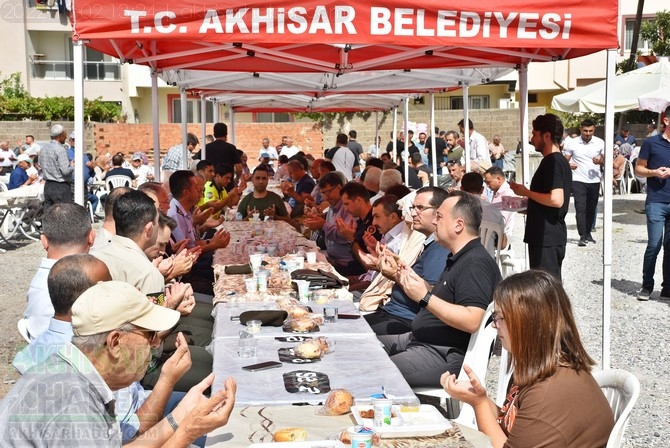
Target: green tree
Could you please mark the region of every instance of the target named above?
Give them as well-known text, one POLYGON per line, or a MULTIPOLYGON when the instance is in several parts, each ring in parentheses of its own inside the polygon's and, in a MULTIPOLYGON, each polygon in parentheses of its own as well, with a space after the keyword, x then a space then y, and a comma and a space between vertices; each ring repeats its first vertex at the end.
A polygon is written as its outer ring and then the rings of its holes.
POLYGON ((670 56, 670 11, 664 11, 656 12, 656 17, 653 19, 642 23, 640 34, 642 38, 650 42, 651 46, 651 51, 654 55, 661 56, 670 56))

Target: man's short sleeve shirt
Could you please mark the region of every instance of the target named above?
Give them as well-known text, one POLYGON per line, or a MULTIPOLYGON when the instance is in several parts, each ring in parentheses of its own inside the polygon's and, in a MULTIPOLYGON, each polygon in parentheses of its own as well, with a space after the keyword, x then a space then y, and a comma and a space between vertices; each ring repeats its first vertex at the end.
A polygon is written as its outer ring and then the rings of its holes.
MULTIPOLYGON (((647 167, 652 170, 661 167, 670 167, 670 141, 664 138, 664 134, 659 134, 654 136, 647 138, 642 145, 639 156, 640 159, 647 160, 647 167)), ((661 179, 654 176, 647 178, 647 192, 646 203, 670 203, 670 179, 661 179)))

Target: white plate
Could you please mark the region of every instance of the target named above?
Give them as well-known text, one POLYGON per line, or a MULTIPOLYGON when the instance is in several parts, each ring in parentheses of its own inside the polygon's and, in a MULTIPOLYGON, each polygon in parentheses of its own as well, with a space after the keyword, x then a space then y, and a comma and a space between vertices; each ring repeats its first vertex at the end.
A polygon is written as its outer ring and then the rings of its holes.
POLYGON ((351 411, 358 425, 370 426, 381 438, 397 438, 408 437, 431 436, 443 433, 447 429, 452 426, 451 422, 442 416, 442 415, 434 406, 428 405, 420 405, 419 411, 413 412, 401 412, 399 406, 393 406, 393 412, 397 417, 392 419, 392 425, 389 427, 373 427, 373 419, 365 419, 360 417, 360 410, 366 411, 373 408, 369 405, 363 405, 361 406, 352 406, 351 411))
POLYGON ((249 445, 249 448, 262 448, 270 446, 279 446, 285 448, 345 448, 345 445, 339 441, 325 440, 323 441, 314 441, 292 442, 280 442, 260 443, 256 443, 249 445))

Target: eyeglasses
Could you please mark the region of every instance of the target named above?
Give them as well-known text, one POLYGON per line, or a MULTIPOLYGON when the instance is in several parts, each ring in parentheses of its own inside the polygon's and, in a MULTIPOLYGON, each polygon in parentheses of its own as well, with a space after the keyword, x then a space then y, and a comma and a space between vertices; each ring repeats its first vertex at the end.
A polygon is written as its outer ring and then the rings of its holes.
POLYGON ((127 333, 131 333, 140 334, 144 335, 147 339, 149 343, 153 342, 156 338, 158 333, 157 331, 149 330, 144 330, 139 329, 135 330, 125 331, 127 333))
POLYGON ((495 313, 493 313, 491 317, 492 324, 493 328, 498 329, 500 328, 500 322, 506 320, 502 317, 500 317, 495 313))
POLYGON ((328 195, 333 191, 339 187, 340 186, 336 186, 329 189, 323 190, 321 190, 321 194, 326 195, 328 195))
POLYGON ((415 211, 419 213, 429 209, 435 209, 438 207, 432 206, 414 205, 410 205, 409 208, 410 212, 414 212, 415 211))

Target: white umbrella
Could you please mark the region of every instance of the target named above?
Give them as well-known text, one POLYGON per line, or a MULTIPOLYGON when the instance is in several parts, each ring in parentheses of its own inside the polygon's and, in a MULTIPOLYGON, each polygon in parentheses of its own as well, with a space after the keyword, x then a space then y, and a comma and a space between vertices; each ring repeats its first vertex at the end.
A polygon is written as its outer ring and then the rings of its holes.
MULTIPOLYGON (((670 86, 670 61, 662 60, 653 64, 616 76, 614 83, 614 111, 618 112, 639 108, 638 97, 670 86)), ((605 80, 555 96, 552 101, 552 109, 573 113, 580 112, 605 113, 605 80)))
POLYGON ((638 99, 639 105, 639 109, 643 110, 647 110, 660 113, 665 111, 665 110, 670 104, 670 85, 647 94, 641 95, 638 99))

